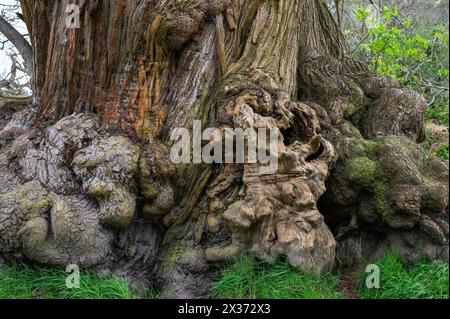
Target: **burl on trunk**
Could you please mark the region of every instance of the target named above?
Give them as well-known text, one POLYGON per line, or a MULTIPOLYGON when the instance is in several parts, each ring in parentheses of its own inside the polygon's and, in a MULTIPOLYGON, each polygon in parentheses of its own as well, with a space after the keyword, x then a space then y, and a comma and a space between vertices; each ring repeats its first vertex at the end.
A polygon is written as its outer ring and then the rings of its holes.
POLYGON ((322 0, 113 0, 21 0, 23 12, 31 36, 34 58, 34 104, 24 109, 3 112, 0 123, 0 252, 19 255, 38 263, 61 266, 73 263, 108 273, 123 274, 137 281, 145 277, 166 295, 180 297, 207 296, 214 273, 225 262, 248 250, 256 257, 271 261, 283 254, 298 269, 319 273, 333 269, 334 264, 350 264, 377 257, 388 249, 395 249, 408 262, 422 257, 448 259, 448 164, 428 157, 417 144, 424 136, 423 122, 426 103, 419 94, 405 90, 389 79, 377 77, 348 54, 343 36, 322 0), (273 174, 260 173, 259 164, 175 164, 170 161, 171 131, 177 127, 191 128, 193 120, 201 120, 204 127, 226 128, 269 128, 281 134, 276 144, 279 169, 273 174), (67 28, 66 18, 79 12, 79 28, 67 28))

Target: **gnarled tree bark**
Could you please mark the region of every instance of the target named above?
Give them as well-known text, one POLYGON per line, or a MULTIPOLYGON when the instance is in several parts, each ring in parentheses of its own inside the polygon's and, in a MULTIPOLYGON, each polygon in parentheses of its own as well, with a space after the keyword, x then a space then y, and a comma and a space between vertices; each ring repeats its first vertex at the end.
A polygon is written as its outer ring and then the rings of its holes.
POLYGON ((33 57, 32 48, 24 36, 13 27, 5 18, 0 15, 0 32, 15 46, 19 53, 23 58, 28 71, 31 74, 33 74, 33 57))
POLYGON ((342 34, 322 0, 207 0, 79 1, 81 28, 66 29, 65 10, 70 1, 30 0, 21 3, 34 47, 37 104, 1 122, 0 149, 1 188, 0 195, 0 252, 20 254, 36 262, 52 265, 75 263, 105 272, 121 273, 135 279, 149 278, 166 295, 180 297, 207 296, 216 268, 245 251, 270 261, 283 254, 298 269, 320 273, 332 269, 335 264, 355 263, 394 248, 407 260, 425 257, 448 259, 448 164, 427 157, 416 143, 423 138, 423 120, 426 103, 420 96, 372 73, 348 54, 342 34), (172 164, 169 158, 171 130, 178 127, 191 128, 193 120, 202 120, 203 127, 230 128, 271 128, 281 133, 276 146, 279 164, 276 174, 260 174, 259 164, 172 164))

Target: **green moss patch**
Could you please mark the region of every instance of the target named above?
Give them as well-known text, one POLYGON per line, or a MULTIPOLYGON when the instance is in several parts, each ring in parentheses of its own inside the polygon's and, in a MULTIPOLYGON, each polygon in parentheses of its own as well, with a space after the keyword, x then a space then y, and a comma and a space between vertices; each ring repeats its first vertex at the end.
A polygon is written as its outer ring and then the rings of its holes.
POLYGON ((350 180, 355 181, 360 185, 368 187, 374 183, 377 176, 378 168, 377 164, 375 162, 364 156, 361 156, 350 159, 346 164, 345 171, 346 176, 350 180))

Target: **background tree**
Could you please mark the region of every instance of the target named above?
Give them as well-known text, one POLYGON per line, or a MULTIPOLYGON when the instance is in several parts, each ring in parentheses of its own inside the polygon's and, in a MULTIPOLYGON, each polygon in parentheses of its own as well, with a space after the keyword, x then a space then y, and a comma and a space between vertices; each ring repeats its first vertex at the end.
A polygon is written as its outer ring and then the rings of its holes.
POLYGON ((3 74, 1 74, 0 86, 2 93, 11 96, 20 96, 27 95, 26 91, 30 86, 29 77, 33 72, 33 65, 32 48, 25 35, 20 32, 20 14, 18 14, 20 7, 19 1, 7 1, 4 3, 0 4, 0 34, 1 46, 0 50, 6 55, 1 58, 4 66, 10 65, 10 68, 6 67, 3 74), (8 64, 6 59, 10 59, 8 64))
POLYGON ((284 254, 292 265, 307 272, 323 273, 337 265, 351 265, 395 249, 404 260, 448 258, 448 163, 427 156, 416 143, 423 140, 426 101, 418 94, 370 71, 366 65, 353 60, 337 23, 322 0, 291 1, 227 0, 192 1, 150 0, 135 2, 122 0, 76 1, 77 10, 67 1, 20 1, 33 48, 35 104, 3 120, 0 136, 0 184, 0 251, 22 255, 38 263, 63 266, 73 263, 105 272, 123 274, 133 279, 149 278, 156 288, 173 297, 207 296, 216 269, 245 251, 269 262, 284 254), (169 160, 171 130, 178 127, 190 128, 197 118, 208 128, 272 128, 282 133, 277 145, 280 166, 276 174, 260 174, 260 164, 174 164, 169 160), (66 20, 79 12, 80 28, 67 28, 66 20))

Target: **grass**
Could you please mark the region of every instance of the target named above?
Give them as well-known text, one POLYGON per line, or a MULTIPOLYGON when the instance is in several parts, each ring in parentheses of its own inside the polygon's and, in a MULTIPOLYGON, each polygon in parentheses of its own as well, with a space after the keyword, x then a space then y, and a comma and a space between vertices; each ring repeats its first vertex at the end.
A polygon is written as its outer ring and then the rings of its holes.
POLYGON ((0 299, 135 299, 139 298, 132 291, 125 279, 117 277, 100 278, 87 271, 81 271, 80 276, 80 288, 70 289, 66 287, 66 279, 69 274, 63 270, 34 267, 28 267, 16 264, 10 267, 0 266, 0 299))
MULTIPOLYGON (((212 297, 220 299, 345 299, 345 293, 338 290, 340 278, 329 273, 319 277, 309 274, 302 273, 292 268, 287 261, 279 261, 273 265, 255 261, 249 254, 243 254, 236 262, 225 267, 219 274, 219 279, 213 286, 212 297)), ((88 271, 82 271, 80 275, 80 289, 70 289, 66 287, 66 279, 69 274, 63 270, 51 268, 44 268, 15 264, 9 267, 0 266, 0 299, 136 299, 140 298, 130 287, 125 279, 118 277, 98 277, 88 271)), ((449 271, 448 264, 441 262, 423 262, 408 266, 402 263, 395 253, 388 253, 383 260, 376 263, 380 270, 380 289, 369 289, 365 287, 365 280, 368 274, 362 271, 357 282, 357 295, 362 299, 448 299, 449 281, 449 271)), ((145 298, 159 298, 151 289, 144 292, 145 298)))
MULTIPOLYGON (((248 255, 242 255, 235 264, 230 265, 220 272, 218 281, 213 287, 213 298, 250 299, 336 299, 346 298, 344 292, 338 291, 339 277, 328 273, 319 278, 312 275, 304 274, 295 270, 285 262, 279 261, 273 266, 258 262, 248 255)), ((448 263, 440 262, 422 262, 409 266, 402 263, 395 253, 388 253, 383 260, 376 263, 380 270, 380 289, 369 289, 365 287, 365 280, 368 274, 363 271, 359 275, 356 284, 359 288, 357 295, 362 299, 448 299, 449 275, 448 263)))
POLYGON ((408 266, 401 262, 395 253, 388 253, 383 260, 376 263, 379 267, 380 271, 380 289, 366 289, 365 284, 366 273, 361 274, 359 283, 360 289, 359 294, 362 299, 448 299, 449 279, 449 271, 448 264, 441 262, 423 262, 408 266))
POLYGON ((318 278, 312 275, 301 273, 295 270, 286 262, 279 261, 275 265, 271 266, 260 262, 255 262, 251 256, 247 255, 242 255, 235 264, 230 265, 220 272, 220 280, 213 287, 213 298, 226 299, 230 298, 235 299, 338 299, 343 298, 343 294, 335 290, 340 280, 331 274, 327 274, 322 277, 318 278))

